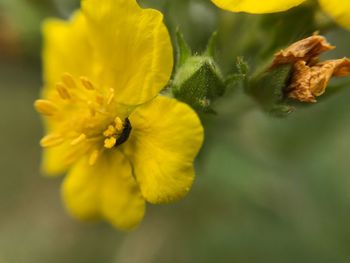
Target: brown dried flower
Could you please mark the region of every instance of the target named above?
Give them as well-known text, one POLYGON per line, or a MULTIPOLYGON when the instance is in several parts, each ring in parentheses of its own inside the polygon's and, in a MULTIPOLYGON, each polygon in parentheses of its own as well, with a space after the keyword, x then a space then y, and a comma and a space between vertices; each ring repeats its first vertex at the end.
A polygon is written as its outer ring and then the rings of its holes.
POLYGON ((271 67, 272 69, 284 64, 293 64, 293 69, 291 79, 286 91, 288 97, 304 102, 312 103, 316 102, 316 98, 324 93, 329 82, 332 77, 335 76, 339 77, 350 76, 350 60, 346 58, 334 60, 328 60, 323 62, 319 62, 319 55, 324 52, 334 49, 335 47, 330 45, 323 36, 315 35, 297 42, 285 49, 277 53, 271 67))

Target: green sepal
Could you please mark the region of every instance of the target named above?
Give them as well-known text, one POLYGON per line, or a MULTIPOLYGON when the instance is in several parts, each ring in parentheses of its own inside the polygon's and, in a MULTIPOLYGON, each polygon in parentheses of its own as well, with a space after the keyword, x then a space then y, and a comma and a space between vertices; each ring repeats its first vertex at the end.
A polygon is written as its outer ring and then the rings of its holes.
POLYGON ((231 74, 227 76, 225 80, 225 84, 228 90, 232 90, 238 87, 243 86, 244 90, 247 84, 249 71, 249 67, 247 63, 244 61, 243 57, 238 57, 236 60, 234 73, 231 74))
POLYGON ((235 65, 236 69, 238 73, 239 74, 245 77, 247 77, 249 72, 249 66, 247 62, 245 61, 243 57, 237 57, 235 65))
POLYGON ((285 90, 288 84, 288 83, 292 69, 292 65, 282 65, 277 68, 268 70, 264 72, 260 75, 254 78, 246 88, 246 92, 253 97, 261 106, 264 110, 275 116, 280 117, 284 117, 288 115, 294 111, 294 107, 289 104, 286 98, 285 94, 285 90))
POLYGON ((176 32, 176 59, 177 59, 176 63, 176 67, 177 69, 181 67, 186 62, 188 58, 192 56, 192 52, 190 48, 184 39, 184 38, 180 31, 178 29, 176 32))
POLYGON ((206 50, 203 55, 211 57, 215 57, 216 53, 217 37, 218 36, 217 32, 214 32, 211 36, 208 42, 206 50))

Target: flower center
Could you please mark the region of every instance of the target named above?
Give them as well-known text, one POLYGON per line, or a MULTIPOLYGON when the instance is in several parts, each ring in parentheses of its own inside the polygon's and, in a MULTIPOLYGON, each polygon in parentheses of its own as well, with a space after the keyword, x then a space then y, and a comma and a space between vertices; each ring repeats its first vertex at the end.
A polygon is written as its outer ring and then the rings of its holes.
POLYGON ((35 106, 38 111, 47 117, 53 128, 52 133, 45 136, 41 141, 42 147, 54 147, 66 142, 76 149, 69 150, 75 155, 86 153, 90 153, 90 164, 95 163, 99 155, 105 150, 111 149, 122 144, 129 138, 132 128, 131 124, 127 116, 118 114, 121 112, 118 103, 115 103, 115 92, 113 88, 96 87, 87 77, 80 77, 78 82, 70 73, 65 73, 56 85, 56 90, 48 95, 49 99, 36 101, 35 106))
POLYGON ((105 135, 104 146, 105 148, 110 149, 116 146, 118 146, 126 142, 130 135, 132 128, 131 124, 128 118, 125 119, 124 124, 122 121, 119 117, 117 117, 112 125, 109 125, 107 129, 103 132, 104 137, 105 135))

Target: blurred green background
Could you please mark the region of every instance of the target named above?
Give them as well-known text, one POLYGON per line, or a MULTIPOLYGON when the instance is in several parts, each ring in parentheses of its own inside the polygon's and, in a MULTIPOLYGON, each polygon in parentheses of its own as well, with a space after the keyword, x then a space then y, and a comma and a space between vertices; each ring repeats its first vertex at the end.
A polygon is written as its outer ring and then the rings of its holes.
MULTIPOLYGON (((197 161, 197 178, 191 193, 183 200, 173 205, 149 206, 145 219, 137 230, 127 233, 117 231, 105 223, 87 224, 75 221, 66 214, 62 205, 59 192, 61 180, 44 178, 39 172, 40 158, 39 140, 42 135, 40 119, 31 106, 38 96, 41 85, 40 51, 41 47, 40 22, 49 15, 65 18, 79 5, 78 1, 66 0, 0 0, 0 227, 0 263, 96 263, 177 263, 210 262, 261 263, 294 262, 341 263, 350 262, 350 172, 350 86, 333 96, 311 107, 303 107, 286 119, 272 118, 253 106, 248 99, 238 95, 221 99, 216 106, 219 115, 204 118, 206 129, 206 143, 197 161)), ((265 31, 258 30, 256 24, 270 16, 254 16, 227 13, 216 9, 209 1, 171 0, 142 0, 141 5, 158 8, 165 13, 167 23, 172 34, 178 26, 196 52, 203 50, 211 33, 219 27, 219 46, 218 59, 225 73, 229 71, 236 56, 242 54, 253 64, 255 54, 260 53, 259 45, 270 41, 271 33, 284 21, 291 22, 293 11, 271 16, 277 22, 265 31), (249 51, 241 48, 251 44, 249 51)), ((327 34, 332 44, 337 45, 337 50, 330 53, 333 58, 350 56, 350 32, 338 28, 327 34)), ((295 16, 295 21, 300 23, 300 36, 306 35, 299 18, 295 16)), ((303 7, 299 7, 297 12, 303 12, 303 7)))

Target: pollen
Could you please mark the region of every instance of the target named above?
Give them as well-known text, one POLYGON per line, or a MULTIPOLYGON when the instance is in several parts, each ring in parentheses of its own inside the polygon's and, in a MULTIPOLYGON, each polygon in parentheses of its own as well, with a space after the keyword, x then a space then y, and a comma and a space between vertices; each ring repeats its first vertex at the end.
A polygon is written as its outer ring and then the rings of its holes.
POLYGON ((115 129, 119 132, 121 132, 122 131, 124 127, 123 122, 120 117, 116 117, 114 121, 115 123, 115 129))
POLYGON ((115 116, 113 101, 116 94, 113 88, 106 89, 96 86, 86 76, 77 77, 65 72, 61 77, 61 81, 56 83, 53 90, 54 92, 49 95, 50 100, 37 100, 34 105, 38 112, 46 116, 53 116, 52 121, 59 122, 59 126, 60 132, 56 134, 50 134, 44 137, 41 141, 41 147, 53 147, 64 143, 76 147, 72 151, 73 157, 84 152, 90 152, 88 156, 89 164, 93 165, 101 154, 104 149, 111 149, 115 146, 120 144, 120 140, 124 140, 123 134, 125 125, 123 119, 115 116))
POLYGON ((110 149, 114 147, 116 143, 117 139, 114 137, 108 137, 110 138, 106 138, 104 141, 104 147, 108 149, 110 149))
POLYGON ((118 142, 123 135, 124 125, 124 124, 121 118, 120 117, 116 117, 114 120, 114 123, 109 125, 107 129, 103 132, 103 136, 105 137, 104 143, 104 147, 108 149, 110 149, 114 147, 118 142))
POLYGON ((106 137, 110 137, 116 134, 116 130, 117 131, 115 127, 111 125, 109 125, 107 129, 103 132, 103 135, 106 137))
POLYGON ((47 116, 51 116, 55 114, 58 110, 57 106, 52 102, 53 101, 38 99, 40 100, 36 100, 34 104, 36 110, 40 113, 47 116))

